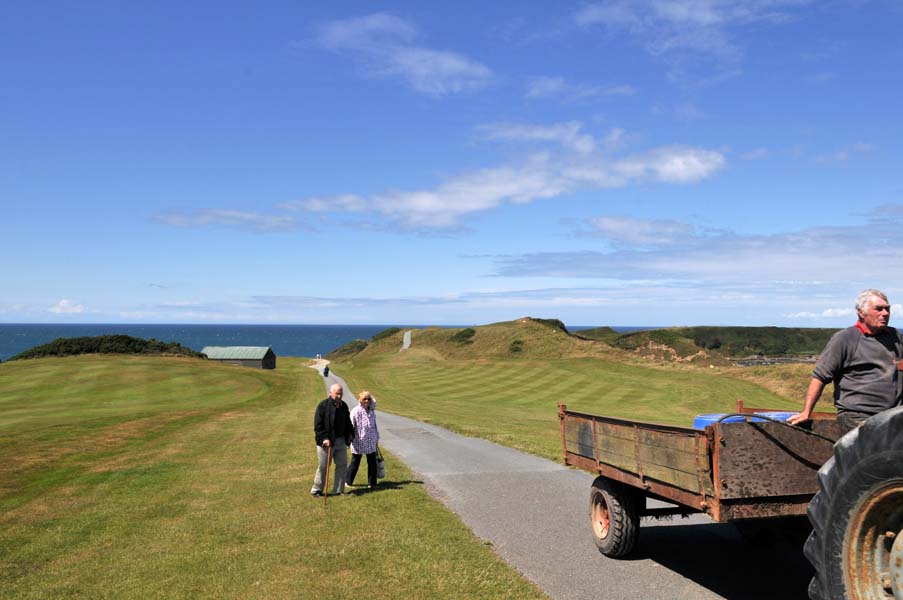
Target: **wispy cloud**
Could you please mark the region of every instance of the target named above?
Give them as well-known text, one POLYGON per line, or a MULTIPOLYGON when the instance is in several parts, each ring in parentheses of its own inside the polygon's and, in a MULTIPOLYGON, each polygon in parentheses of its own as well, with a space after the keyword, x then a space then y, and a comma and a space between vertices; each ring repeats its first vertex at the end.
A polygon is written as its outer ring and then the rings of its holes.
POLYGON ((480 90, 492 81, 492 71, 483 64, 454 52, 427 48, 413 44, 419 33, 414 23, 389 14, 378 13, 365 16, 325 23, 320 26, 317 33, 317 40, 321 46, 337 53, 350 55, 370 74, 381 77, 401 77, 416 91, 436 97, 480 90))
POLYGON ((60 300, 57 304, 47 309, 50 312, 56 314, 80 314, 85 312, 85 307, 70 300, 65 298, 60 300))
MULTIPOLYGON (((672 78, 683 78, 688 65, 691 61, 706 60, 714 64, 735 63, 742 57, 743 49, 737 41, 736 29, 762 23, 777 24, 793 20, 802 6, 809 4, 812 0, 615 0, 583 5, 574 15, 574 21, 580 27, 586 29, 604 28, 611 35, 626 35, 637 41, 649 54, 667 60, 672 67, 672 78)), ((727 73, 736 73, 736 69, 728 69, 727 73)))
POLYGON ((626 84, 606 86, 568 83, 563 77, 534 77, 528 83, 526 97, 535 99, 544 98, 550 98, 567 102, 621 96, 632 96, 636 94, 636 89, 632 86, 626 84))
POLYGON ((683 102, 676 105, 667 107, 657 106, 652 106, 652 114, 658 116, 662 115, 671 116, 681 121, 693 121, 705 118, 705 113, 694 104, 690 102, 683 102))
POLYGON ((863 142, 857 142, 849 146, 841 148, 832 153, 820 155, 814 158, 817 163, 831 163, 846 162, 856 155, 866 154, 872 152, 873 146, 863 142))
MULTIPOLYGON (((583 134, 578 123, 567 123, 562 125, 546 127, 516 126, 496 126, 488 130, 495 138, 546 141, 581 151, 534 153, 519 163, 459 173, 446 179, 432 189, 388 192, 367 197, 352 194, 326 198, 309 198, 282 204, 281 208, 298 211, 322 211, 368 213, 404 229, 457 228, 463 217, 506 204, 528 203, 536 200, 555 197, 583 189, 609 189, 642 182, 675 183, 694 183, 710 177, 723 168, 726 162, 724 156, 718 152, 694 147, 674 146, 656 148, 644 153, 613 157, 587 152, 596 142, 583 134)), ((609 141, 616 142, 620 135, 609 141)))
POLYGON ((830 284, 841 287, 852 285, 883 287, 880 282, 894 282, 903 278, 903 205, 881 206, 869 213, 860 225, 812 228, 767 235, 741 234, 723 230, 701 230, 691 225, 670 221, 645 221, 624 217, 599 217, 587 222, 587 231, 609 242, 609 249, 574 252, 551 252, 499 257, 497 261, 497 274, 506 277, 546 277, 597 278, 620 280, 678 281, 713 290, 737 290, 760 284, 775 286, 779 282, 796 282, 794 286, 809 285, 825 281, 825 266, 830 264, 830 272, 839 274, 830 284))
POLYGON ((670 220, 644 220, 621 216, 602 216, 590 218, 589 227, 587 234, 594 237, 604 238, 616 244, 626 244, 632 246, 645 246, 652 245, 657 246, 668 245, 684 241, 695 236, 695 228, 690 225, 670 220))
MULTIPOLYGON (((849 317, 852 321, 857 317, 857 313, 851 301, 851 306, 842 308, 840 307, 828 308, 817 312, 805 311, 790 313, 783 315, 786 317, 796 319, 829 319, 841 317, 849 317)), ((891 314, 899 314, 903 309, 903 305, 899 304, 891 304, 891 314)))
POLYGON ((271 215, 233 210, 223 209, 206 209, 192 212, 170 212, 153 215, 150 220, 159 224, 180 228, 219 227, 235 228, 258 233, 295 231, 309 228, 290 215, 271 215))
POLYGON ((568 122, 547 126, 507 123, 501 123, 486 125, 478 128, 478 132, 486 139, 495 140, 530 141, 537 141, 557 143, 566 148, 582 153, 592 152, 597 147, 593 136, 582 132, 583 124, 577 121, 568 122))

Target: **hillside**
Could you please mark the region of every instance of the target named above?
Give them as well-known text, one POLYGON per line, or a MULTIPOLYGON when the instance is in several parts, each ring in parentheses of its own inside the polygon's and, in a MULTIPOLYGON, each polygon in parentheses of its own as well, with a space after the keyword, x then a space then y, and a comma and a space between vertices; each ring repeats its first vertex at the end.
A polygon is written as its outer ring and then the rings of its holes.
MULTIPOLYGON (((468 328, 430 328, 413 330, 411 354, 415 355, 429 353, 439 358, 493 359, 502 358, 554 358, 600 356, 617 351, 609 345, 571 335, 560 321, 526 317, 516 320, 468 328)), ((392 332, 386 335, 378 334, 371 341, 355 340, 330 353, 327 357, 334 361, 346 361, 359 358, 366 359, 385 354, 397 353, 401 346, 403 331, 394 327, 392 332)))
POLYGON ((680 360, 702 355, 732 359, 760 355, 772 357, 812 357, 820 352, 836 329, 757 327, 680 327, 633 332, 619 336, 612 342, 615 346, 630 351, 680 360))
MULTIPOLYGON (((702 352, 705 358, 689 361, 651 360, 644 354, 569 334, 556 323, 527 317, 511 321, 457 329, 429 328, 412 331, 412 346, 401 352, 403 331, 369 342, 362 350, 334 362, 332 369, 354 390, 369 389, 385 410, 554 459, 561 454, 557 422, 557 404, 564 401, 573 410, 687 427, 698 414, 733 411, 739 398, 748 406, 793 410, 799 405, 798 385, 806 385, 809 378, 791 368, 781 372, 780 380, 771 379, 768 367, 749 369, 732 366, 728 360, 702 352)), ((660 338, 685 352, 698 352, 699 348, 670 331, 671 338, 660 338)))
POLYGON ((591 329, 581 330, 573 333, 576 337, 601 341, 608 343, 614 343, 621 334, 610 327, 598 327, 591 329))
MULTIPOLYGON (((766 357, 773 359, 811 360, 825 345, 836 329, 760 327, 722 327, 710 326, 669 328, 638 331, 622 334, 609 327, 602 327, 571 333, 559 320, 526 317, 516 320, 460 329, 430 328, 412 331, 412 351, 419 353, 429 352, 438 357, 480 359, 535 357, 556 358, 602 356, 627 358, 631 356, 654 361, 726 365, 751 357, 766 357)), ((347 361, 358 355, 364 358, 386 353, 396 353, 401 346, 403 331, 396 327, 377 334, 371 341, 355 340, 329 354, 332 361, 347 361)))

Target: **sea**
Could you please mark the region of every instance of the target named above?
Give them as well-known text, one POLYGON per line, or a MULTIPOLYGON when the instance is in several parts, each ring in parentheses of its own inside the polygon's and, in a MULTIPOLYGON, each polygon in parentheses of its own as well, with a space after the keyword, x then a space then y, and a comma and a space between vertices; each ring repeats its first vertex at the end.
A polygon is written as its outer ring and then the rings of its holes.
MULTIPOLYGON (((355 339, 367 340, 392 325, 305 325, 215 324, 0 324, 0 361, 5 361, 17 354, 36 346, 48 343, 58 338, 83 337, 117 334, 166 342, 176 342, 199 352, 206 346, 270 346, 277 356, 315 357, 318 353, 324 355, 355 339)), ((623 332, 647 328, 641 327, 613 327, 623 332)), ((431 325, 397 326, 413 329, 425 328, 431 325)), ((571 332, 596 326, 568 327, 571 332)))

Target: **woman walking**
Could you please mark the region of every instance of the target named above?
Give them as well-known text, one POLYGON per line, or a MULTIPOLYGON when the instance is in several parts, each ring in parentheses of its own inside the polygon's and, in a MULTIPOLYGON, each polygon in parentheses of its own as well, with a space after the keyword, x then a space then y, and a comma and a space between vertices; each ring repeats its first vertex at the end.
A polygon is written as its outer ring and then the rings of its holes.
POLYGON ((364 390, 358 396, 359 405, 352 410, 350 416, 354 429, 354 434, 351 444, 352 458, 347 474, 346 485, 352 486, 359 467, 362 455, 366 455, 367 461, 367 472, 368 486, 372 488, 377 485, 377 464, 376 455, 379 436, 376 420, 375 409, 376 402, 368 391, 364 390))

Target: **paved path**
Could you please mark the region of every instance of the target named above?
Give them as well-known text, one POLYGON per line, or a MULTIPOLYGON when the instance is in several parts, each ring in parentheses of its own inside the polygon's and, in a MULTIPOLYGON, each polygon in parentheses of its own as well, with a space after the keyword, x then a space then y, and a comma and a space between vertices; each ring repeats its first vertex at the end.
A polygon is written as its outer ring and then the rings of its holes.
MULTIPOLYGON (((586 599, 701 599, 724 598, 737 600, 805 598, 811 571, 799 548, 785 543, 767 548, 755 548, 740 538, 732 525, 716 524, 703 516, 667 521, 643 520, 638 549, 630 559, 614 560, 599 554, 592 541, 588 521, 588 497, 593 475, 479 439, 464 437, 434 426, 387 413, 380 406, 379 423, 382 446, 408 465, 432 495, 454 511, 478 537, 488 542, 501 557, 555 600, 586 599)), ((342 383, 349 399, 353 398, 343 380, 331 372, 325 384, 342 383)), ((387 458, 388 480, 399 485, 410 483, 392 480, 391 457, 387 458)))
POLYGON ((411 346, 412 330, 406 330, 403 335, 403 343, 400 351, 403 351, 407 349, 411 346))

